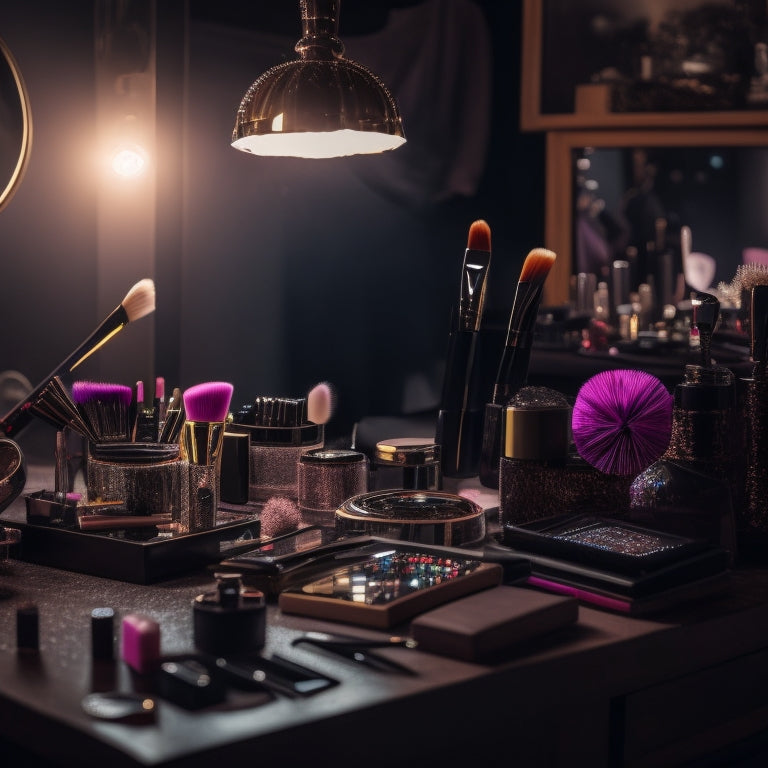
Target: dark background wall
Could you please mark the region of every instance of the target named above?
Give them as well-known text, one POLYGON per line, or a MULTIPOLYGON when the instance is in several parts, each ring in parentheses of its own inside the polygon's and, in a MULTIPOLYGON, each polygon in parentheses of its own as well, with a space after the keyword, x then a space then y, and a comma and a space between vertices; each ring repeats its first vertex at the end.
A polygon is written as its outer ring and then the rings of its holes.
POLYGON ((345 435, 361 417, 427 410, 437 407, 451 306, 458 296, 460 268, 470 223, 478 217, 489 221, 494 242, 488 317, 507 314, 524 254, 543 243, 543 136, 519 133, 520 4, 475 0, 372 1, 343 0, 339 33, 348 54, 384 78, 401 105, 408 143, 399 151, 376 157, 307 161, 250 157, 229 147, 235 111, 247 87, 264 69, 291 57, 300 32, 298 2, 157 2, 156 150, 153 183, 130 192, 110 193, 101 181, 91 155, 104 115, 94 62, 94 3, 41 1, 34 4, 0 3, 0 35, 14 53, 30 92, 35 136, 27 174, 13 200, 0 214, 2 278, 0 369, 18 369, 36 383, 97 325, 136 279, 154 276, 158 290, 156 314, 123 331, 79 374, 132 383, 162 374, 171 388, 219 378, 233 381, 237 404, 259 395, 300 396, 321 379, 334 383, 339 397, 329 435, 345 435))

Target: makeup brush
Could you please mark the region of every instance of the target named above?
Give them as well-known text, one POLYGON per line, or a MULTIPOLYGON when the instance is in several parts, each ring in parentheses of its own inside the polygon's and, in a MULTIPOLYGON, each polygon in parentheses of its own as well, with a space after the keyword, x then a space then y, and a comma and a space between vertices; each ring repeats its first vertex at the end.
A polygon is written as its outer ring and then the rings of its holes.
POLYGON ((556 259, 556 253, 544 248, 534 248, 527 255, 522 268, 513 302, 505 344, 493 389, 491 402, 485 405, 479 474, 481 483, 487 487, 498 488, 501 447, 503 406, 522 387, 526 385, 536 320, 545 281, 556 259))
POLYGON ((67 372, 71 372, 128 324, 154 311, 155 307, 155 289, 154 282, 148 278, 140 281, 131 288, 121 302, 87 339, 83 342, 19 403, 0 420, 0 432, 8 437, 13 437, 27 425, 33 416, 30 406, 39 396, 42 391, 53 378, 67 372))
POLYGON ((661 457, 669 443, 672 426, 673 397, 660 380, 651 374, 638 370, 606 370, 591 377, 580 388, 574 403, 571 420, 574 444, 579 455, 590 464, 606 474, 626 476, 635 476, 661 457))
POLYGON ((479 387, 478 369, 475 365, 477 342, 483 313, 491 256, 491 232, 486 220, 475 220, 470 227, 467 246, 462 264, 459 302, 453 311, 441 400, 436 429, 436 443, 440 445, 442 474, 447 477, 468 477, 477 474, 482 436, 483 415, 482 402, 477 403, 479 387))
POLYGON ((215 381, 196 385, 184 391, 183 398, 186 419, 182 427, 180 438, 180 457, 189 463, 189 493, 188 516, 182 515, 181 526, 184 532, 204 530, 214 526, 220 493, 219 485, 220 460, 226 421, 233 392, 233 384, 215 381))
POLYGON ((61 381, 56 375, 43 389, 39 396, 30 406, 30 412, 60 430, 67 426, 93 443, 97 443, 98 439, 88 418, 82 414, 61 381))
POLYGON ((124 442, 129 440, 130 423, 129 418, 129 409, 133 394, 131 387, 119 384, 88 381, 75 381, 72 387, 72 399, 82 414, 87 418, 100 442, 124 442))
POLYGON ((328 382, 320 382, 311 389, 308 394, 306 400, 306 411, 307 421, 315 424, 322 425, 327 424, 330 420, 335 409, 336 396, 333 386, 328 382))
POLYGON ((184 419, 184 410, 180 388, 175 387, 169 400, 166 412, 166 416, 159 439, 159 443, 174 443, 178 441, 180 429, 184 419))

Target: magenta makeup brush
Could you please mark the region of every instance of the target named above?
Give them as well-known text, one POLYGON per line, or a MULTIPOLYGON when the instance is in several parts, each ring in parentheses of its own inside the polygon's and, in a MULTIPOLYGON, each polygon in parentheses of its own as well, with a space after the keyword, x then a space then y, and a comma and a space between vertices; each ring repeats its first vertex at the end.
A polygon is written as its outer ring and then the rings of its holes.
POLYGON ((577 394, 572 413, 572 434, 576 449, 582 458, 604 473, 625 476, 637 475, 660 457, 667 448, 671 436, 672 422, 673 398, 659 379, 646 372, 634 370, 606 370, 592 377, 584 383, 577 394))
POLYGON ((189 490, 188 519, 182 514, 181 527, 184 532, 203 530, 214 527, 220 492, 220 463, 225 427, 233 392, 233 384, 215 381, 196 385, 184 391, 183 398, 186 419, 182 427, 180 439, 181 458, 189 463, 189 490))
POLYGON ((75 381, 72 387, 72 399, 80 411, 88 420, 99 442, 121 442, 129 440, 130 423, 129 412, 133 395, 132 388, 121 384, 87 381, 75 381))
POLYGON ((155 308, 155 287, 152 279, 142 279, 131 288, 121 302, 87 339, 83 342, 17 405, 0 420, 0 431, 7 437, 12 438, 28 424, 34 414, 29 405, 35 402, 52 379, 62 374, 71 372, 92 354, 118 333, 127 324, 153 312, 155 308))

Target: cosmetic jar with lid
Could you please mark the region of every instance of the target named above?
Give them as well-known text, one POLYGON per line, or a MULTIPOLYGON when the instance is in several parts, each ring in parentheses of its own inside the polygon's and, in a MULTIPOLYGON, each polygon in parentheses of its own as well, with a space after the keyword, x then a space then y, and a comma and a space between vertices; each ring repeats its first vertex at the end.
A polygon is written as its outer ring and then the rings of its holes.
POLYGON ((369 463, 365 454, 356 450, 323 448, 308 451, 300 455, 298 469, 298 503, 304 524, 334 525, 334 515, 337 508, 347 499, 368 491, 369 471, 369 463))
POLYGON ((585 511, 598 514, 619 514, 628 506, 628 488, 632 478, 607 474, 599 470, 580 457, 571 447, 571 407, 564 394, 545 387, 525 386, 511 399, 504 409, 502 454, 500 459, 499 502, 499 518, 501 529, 557 515, 585 511))
POLYGON ((244 407, 233 415, 234 431, 248 434, 250 442, 249 453, 249 501, 263 502, 274 496, 285 496, 296 501, 298 497, 298 466, 300 457, 306 452, 324 447, 324 425, 306 421, 306 399, 259 397, 254 403, 244 407))
POLYGON ((88 501, 121 501, 132 515, 170 514, 175 521, 180 518, 185 495, 182 490, 182 464, 178 444, 146 443, 105 443, 89 445, 86 467, 86 488, 88 501))
POLYGON ((405 437, 388 439, 377 442, 375 448, 371 485, 373 490, 399 489, 418 490, 442 490, 442 476, 440 458, 440 446, 431 438, 405 437))
POLYGON ((484 509, 472 500, 448 492, 390 489, 370 492, 347 499, 335 512, 335 530, 341 536, 368 535, 413 542, 449 546, 467 546, 481 543, 486 537, 486 521, 484 509))

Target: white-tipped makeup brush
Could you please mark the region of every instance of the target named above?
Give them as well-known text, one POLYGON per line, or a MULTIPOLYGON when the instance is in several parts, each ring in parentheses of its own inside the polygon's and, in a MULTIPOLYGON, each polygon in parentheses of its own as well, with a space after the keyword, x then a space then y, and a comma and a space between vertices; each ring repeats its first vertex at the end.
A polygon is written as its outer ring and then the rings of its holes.
POLYGON ((121 302, 87 339, 83 342, 39 384, 35 388, 31 393, 0 420, 0 434, 12 438, 31 421, 33 414, 30 407, 38 398, 42 391, 54 377, 66 372, 71 372, 120 331, 125 325, 155 311, 155 288, 153 280, 147 278, 138 282, 130 289, 121 302))

